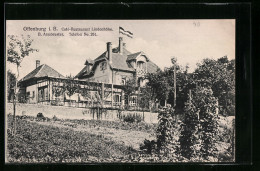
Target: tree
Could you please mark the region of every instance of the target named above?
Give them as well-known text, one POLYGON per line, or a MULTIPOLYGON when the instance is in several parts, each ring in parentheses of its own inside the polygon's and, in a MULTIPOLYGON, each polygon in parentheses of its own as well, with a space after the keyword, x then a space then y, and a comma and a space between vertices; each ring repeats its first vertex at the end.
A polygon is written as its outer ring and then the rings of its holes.
POLYGON ((13 74, 9 69, 7 72, 7 99, 9 103, 13 98, 14 94, 14 90, 16 79, 15 74, 13 74))
POLYGON ((164 153, 169 153, 170 148, 173 141, 174 136, 173 127, 174 129, 173 123, 173 119, 172 117, 174 112, 173 108, 166 108, 165 106, 165 108, 159 111, 158 117, 159 121, 158 122, 158 126, 156 131, 157 139, 157 146, 158 150, 164 153))
POLYGON ((172 87, 169 82, 169 76, 166 71, 159 71, 155 73, 149 73, 146 75, 146 79, 148 79, 148 83, 147 84, 150 88, 151 86, 151 92, 153 99, 157 99, 160 101, 164 101, 164 105, 166 106, 169 97, 169 93, 172 91, 172 87))
POLYGON ((139 100, 140 102, 139 101, 139 105, 142 109, 146 109, 144 108, 149 109, 150 107, 150 105, 149 105, 152 99, 151 98, 151 88, 147 86, 140 88, 139 100))
POLYGON ((170 103, 173 107, 175 103, 176 104, 175 108, 179 110, 179 107, 183 109, 184 105, 184 104, 187 100, 186 96, 187 92, 183 92, 184 87, 187 82, 187 75, 188 77, 187 68, 187 66, 185 71, 177 62, 177 59, 173 57, 171 61, 173 65, 170 67, 163 70, 159 70, 155 73, 149 73, 146 75, 146 79, 150 80, 149 81, 147 85, 151 87, 152 91, 152 96, 160 101, 164 101, 164 106, 168 103, 170 103))
POLYGON ((19 69, 23 60, 26 56, 29 56, 29 54, 34 52, 38 50, 31 47, 33 41, 30 37, 29 35, 25 37, 23 35, 20 37, 12 35, 8 35, 9 42, 7 45, 7 61, 11 63, 16 65, 17 72, 15 82, 13 100, 13 119, 14 117, 13 124, 13 130, 12 132, 14 136, 16 132, 16 108, 17 96, 18 90, 17 83, 19 76, 19 69))
POLYGON ((194 96, 194 104, 197 109, 199 109, 198 115, 199 119, 199 128, 198 132, 201 140, 201 150, 200 148, 201 155, 203 159, 208 160, 210 156, 211 157, 216 157, 217 150, 216 145, 216 141, 217 143, 216 137, 218 129, 218 125, 217 118, 218 118, 217 114, 218 104, 217 100, 218 99, 213 96, 213 92, 210 88, 204 87, 198 87, 195 92, 194 96))
POLYGON ((222 57, 217 60, 209 59, 207 58, 202 61, 202 63, 198 63, 197 66, 198 66, 194 73, 196 82, 198 83, 198 85, 211 88, 213 92, 213 95, 218 98, 218 101, 221 108, 221 112, 223 113, 227 113, 230 115, 234 115, 235 105, 235 61, 233 60, 228 60, 227 56, 223 56, 225 57, 222 57))
POLYGON ((73 80, 75 79, 70 75, 71 76, 67 76, 65 80, 63 81, 64 85, 65 95, 66 93, 69 97, 69 101, 71 104, 71 96, 76 93, 76 92, 78 89, 76 81, 77 80, 73 80))
MULTIPOLYGON (((54 79, 52 86, 52 97, 54 94, 55 98, 56 98, 60 97, 63 93, 64 94, 65 89, 64 86, 63 82, 59 79, 54 79)), ((58 101, 54 102, 56 103, 57 106, 58 101)))
POLYGON ((190 160, 192 157, 196 157, 198 154, 199 149, 195 148, 197 147, 199 137, 198 136, 198 122, 199 124, 198 117, 198 111, 194 105, 194 103, 192 99, 190 99, 188 100, 190 101, 185 103, 184 113, 184 117, 185 117, 183 122, 181 134, 179 138, 180 146, 180 152, 182 155, 183 156, 190 160))
POLYGON ((123 91, 125 92, 125 96, 126 94, 128 98, 127 97, 128 102, 128 106, 129 108, 129 104, 130 96, 135 93, 136 87, 136 81, 133 77, 133 79, 130 79, 126 81, 125 85, 123 85, 123 91))
POLYGON ((144 118, 144 109, 150 109, 151 105, 150 107, 151 101, 151 91, 150 87, 146 86, 141 88, 140 87, 140 92, 138 102, 139 100, 139 107, 142 109, 143 113, 143 120, 144 118))

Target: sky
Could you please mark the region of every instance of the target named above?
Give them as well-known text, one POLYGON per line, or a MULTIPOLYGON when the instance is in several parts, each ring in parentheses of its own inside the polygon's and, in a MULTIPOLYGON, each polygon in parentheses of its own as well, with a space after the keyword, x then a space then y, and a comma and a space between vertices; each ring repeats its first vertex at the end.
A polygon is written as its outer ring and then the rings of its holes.
MULTIPOLYGON (((35 68, 35 61, 40 60, 41 64, 47 64, 56 70, 64 76, 69 75, 75 76, 83 67, 86 59, 94 59, 106 51, 106 42, 112 42, 112 47, 118 47, 118 37, 122 36, 128 50, 133 53, 143 51, 148 57, 152 61, 162 69, 171 66, 171 59, 173 56, 177 58, 177 63, 183 66, 189 65, 189 72, 191 72, 196 68, 196 64, 206 58, 217 59, 226 55, 230 59, 235 59, 235 20, 229 20, 216 19, 212 20, 6 20, 6 35, 15 35, 19 36, 24 35, 30 35, 33 40, 32 47, 40 51, 33 53, 23 59, 21 66, 19 79, 21 79, 35 68), (94 32, 98 36, 70 36, 70 33, 80 33, 84 34, 84 31, 63 31, 62 28, 72 28, 91 28, 95 27, 106 28, 110 28, 114 31, 98 31, 94 32), (38 32, 45 33, 42 31, 28 31, 27 27, 34 28, 46 28, 46 33, 63 33, 65 36, 38 36, 38 32), (133 33, 133 39, 119 33, 119 26, 133 33), (47 29, 56 27, 56 31, 47 29)), ((15 65, 6 62, 6 68, 16 73, 15 65)), ((6 38, 6 48, 8 48, 8 38, 6 38)), ((85 31, 87 34, 92 31, 85 31)))

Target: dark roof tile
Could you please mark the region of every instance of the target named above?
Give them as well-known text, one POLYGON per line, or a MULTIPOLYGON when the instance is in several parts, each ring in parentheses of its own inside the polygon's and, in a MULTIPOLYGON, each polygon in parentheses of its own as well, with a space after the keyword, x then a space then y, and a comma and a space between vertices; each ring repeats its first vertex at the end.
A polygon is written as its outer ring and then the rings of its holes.
MULTIPOLYGON (((119 47, 117 47, 112 49, 112 62, 111 66, 113 69, 117 69, 127 71, 135 71, 135 70, 127 61, 134 59, 142 53, 144 52, 140 51, 142 52, 133 53, 133 54, 130 52, 124 47, 123 48, 123 52, 122 54, 118 53, 119 51, 119 47)), ((159 70, 158 66, 149 60, 148 59, 147 71, 151 73, 153 73, 157 71, 158 68, 159 70)), ((103 53, 94 60, 94 66, 98 64, 99 61, 103 60, 107 60, 107 51, 106 51, 103 53)), ((77 78, 88 75, 91 73, 86 73, 86 67, 85 67, 76 75, 77 78)), ((92 71, 93 69, 94 71, 95 67, 93 67, 92 71)))
POLYGON ((160 71, 160 69, 156 64, 149 60, 147 63, 147 72, 149 73, 153 73, 157 72, 158 68, 160 71))
POLYGON ((112 53, 112 62, 111 67, 115 69, 125 70, 130 71, 134 71, 134 69, 130 67, 126 61, 127 57, 126 59, 126 55, 122 55, 118 53, 112 53))
POLYGON ((137 56, 141 54, 141 52, 136 52, 138 53, 129 54, 127 57, 127 62, 129 60, 136 59, 137 56))
POLYGON ((19 81, 22 82, 20 81, 24 81, 34 78, 38 78, 47 76, 47 77, 64 78, 65 78, 65 77, 55 70, 49 66, 45 64, 42 65, 38 67, 28 74, 23 78, 19 81))

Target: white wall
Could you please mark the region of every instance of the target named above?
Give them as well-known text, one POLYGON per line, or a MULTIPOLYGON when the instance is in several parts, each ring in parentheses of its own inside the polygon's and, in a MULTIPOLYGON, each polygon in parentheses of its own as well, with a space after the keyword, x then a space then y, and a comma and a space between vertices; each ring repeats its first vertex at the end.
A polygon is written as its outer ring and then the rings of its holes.
POLYGON ((26 95, 28 91, 29 93, 30 91, 30 97, 28 99, 29 101, 27 102, 32 103, 37 103, 37 97, 38 95, 36 83, 35 85, 33 85, 26 87, 26 95), (33 97, 33 93, 34 91, 34 95, 33 97))
POLYGON ((100 67, 102 62, 100 62, 96 68, 94 72, 94 76, 89 79, 92 81, 97 82, 110 83, 112 82, 111 77, 112 72, 110 67, 107 62, 107 66, 105 70, 101 70, 101 68, 100 67))

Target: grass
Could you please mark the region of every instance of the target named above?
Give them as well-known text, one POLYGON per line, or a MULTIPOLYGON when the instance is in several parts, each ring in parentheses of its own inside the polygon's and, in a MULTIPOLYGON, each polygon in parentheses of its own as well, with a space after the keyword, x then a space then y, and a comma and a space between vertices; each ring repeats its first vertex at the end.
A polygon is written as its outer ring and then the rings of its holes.
MULTIPOLYGON (((36 122, 30 122, 29 120, 21 119, 21 117, 17 117, 17 132, 15 138, 8 134, 8 147, 7 145, 9 156, 8 161, 12 163, 20 162, 31 163, 49 163, 72 162, 84 163, 89 162, 105 162, 128 161, 129 156, 136 152, 131 148, 115 142, 103 137, 102 135, 97 135, 84 132, 80 132, 74 131, 68 128, 63 128, 55 127, 51 126, 41 125, 36 122)), ((10 129, 10 124, 13 116, 8 116, 8 125, 10 129)))
POLYGON ((107 121, 103 120, 80 120, 76 119, 76 120, 69 119, 64 120, 64 121, 72 123, 79 125, 83 125, 93 127, 99 126, 102 127, 119 129, 126 130, 136 131, 140 131, 150 133, 154 133, 156 129, 157 124, 148 124, 144 122, 135 122, 131 123, 127 122, 107 121))
MULTIPOLYGON (((144 151, 136 151, 130 146, 117 141, 123 139, 123 135, 127 135, 126 138, 132 140, 139 135, 125 134, 126 132, 130 132, 139 131, 141 137, 144 138, 144 134, 155 134, 156 128, 156 124, 148 124, 143 122, 135 123, 94 120, 68 120, 70 119, 62 120, 56 117, 51 119, 39 120, 35 117, 29 116, 17 116, 17 133, 15 137, 13 137, 8 133, 7 143, 8 161, 11 163, 59 163, 63 162, 70 163, 89 163, 100 162, 104 163, 119 162, 188 162, 188 160, 180 160, 176 154, 170 156, 166 156, 155 153, 148 154, 144 151), (107 128, 111 128, 115 130, 114 135, 117 139, 108 138, 109 132, 107 128), (108 131, 101 134, 93 131, 92 127, 98 130, 103 128, 108 131), (123 132, 124 134, 117 134, 123 130, 128 130, 123 132), (83 129, 77 129, 78 126, 83 129), (90 129, 87 132, 86 129, 90 129)), ((220 133, 217 138, 218 149, 223 159, 219 158, 219 161, 232 161, 233 151, 228 147, 232 147, 232 128, 234 127, 233 123, 225 121, 222 117, 220 127, 219 129, 220 133)), ((11 128, 13 115, 8 115, 8 128, 11 128)), ((176 131, 175 135, 177 135, 178 129, 176 131)))

